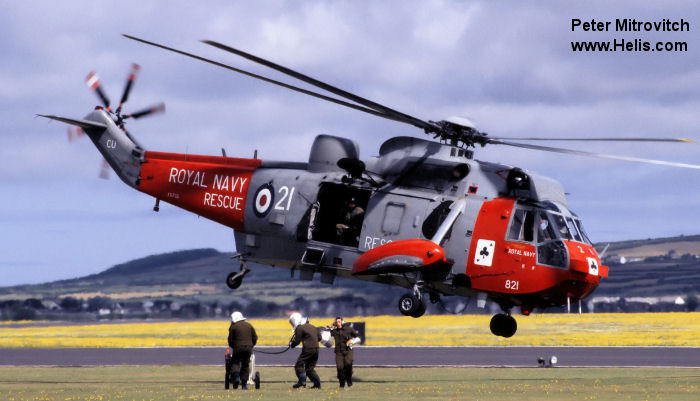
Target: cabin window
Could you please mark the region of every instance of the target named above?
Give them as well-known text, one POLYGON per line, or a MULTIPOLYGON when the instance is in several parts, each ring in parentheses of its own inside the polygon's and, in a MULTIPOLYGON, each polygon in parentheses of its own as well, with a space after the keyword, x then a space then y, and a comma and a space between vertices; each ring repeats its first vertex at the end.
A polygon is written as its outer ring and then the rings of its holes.
POLYGON ((395 235, 400 233, 400 229, 402 220, 405 213, 406 205, 402 203, 390 202, 386 204, 385 216, 382 225, 382 233, 385 235, 395 235))
MULTIPOLYGON (((450 207, 453 202, 451 201, 444 201, 434 209, 428 216, 425 220, 422 226, 422 233, 425 238, 430 239, 435 235, 437 231, 440 226, 444 221, 450 212, 450 207)), ((449 233, 447 235, 449 238, 449 233)))

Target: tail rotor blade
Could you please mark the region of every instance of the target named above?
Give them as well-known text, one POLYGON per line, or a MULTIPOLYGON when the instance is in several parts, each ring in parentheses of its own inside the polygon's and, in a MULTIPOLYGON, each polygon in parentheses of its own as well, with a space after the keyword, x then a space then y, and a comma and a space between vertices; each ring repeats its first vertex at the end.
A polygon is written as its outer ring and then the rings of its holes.
POLYGON ((134 82, 140 70, 140 66, 138 64, 134 63, 129 74, 121 100, 117 110, 118 114, 120 112, 124 104, 127 100, 134 82))
POLYGON ((165 112, 165 106, 164 102, 159 104, 151 107, 134 113, 129 114, 124 117, 124 119, 131 118, 137 119, 147 115, 165 112))
POLYGON ((86 78, 86 85, 90 88, 95 91, 105 107, 110 111, 111 111, 110 105, 110 101, 101 88, 101 83, 99 77, 96 72, 92 71, 86 78))
POLYGON ((69 126, 67 130, 67 133, 69 142, 73 142, 75 139, 79 139, 83 134, 82 128, 78 126, 75 129, 75 133, 74 135, 73 127, 69 126))
POLYGON ((100 170, 99 174, 99 178, 105 179, 109 179, 109 173, 110 167, 108 162, 104 159, 103 159, 100 170))

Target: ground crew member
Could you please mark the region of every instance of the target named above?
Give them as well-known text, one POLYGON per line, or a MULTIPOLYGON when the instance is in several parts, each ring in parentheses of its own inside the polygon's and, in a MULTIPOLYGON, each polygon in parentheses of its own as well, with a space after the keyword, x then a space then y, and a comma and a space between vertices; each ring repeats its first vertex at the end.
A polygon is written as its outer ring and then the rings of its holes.
POLYGON ((246 321, 241 312, 236 311, 231 314, 232 322, 229 329, 228 343, 233 351, 232 369, 233 373, 233 388, 237 389, 240 383, 242 390, 247 390, 247 384, 250 373, 250 362, 254 345, 256 345, 258 337, 252 325, 246 321))
POLYGON ((293 348, 302 343, 302 350, 295 364, 295 372, 298 378, 298 382, 292 386, 295 388, 306 387, 306 382, 307 376, 313 383, 312 388, 321 388, 321 383, 320 378, 315 371, 315 367, 318 360, 319 352, 319 348, 318 344, 322 337, 319 329, 308 322, 308 318, 304 318, 300 313, 296 312, 290 316, 290 323, 294 328, 294 334, 289 345, 293 348))
POLYGON ((337 373, 339 384, 341 388, 345 387, 346 382, 349 388, 353 384, 352 380, 354 353, 352 347, 361 341, 357 332, 352 326, 344 322, 343 317, 336 317, 333 323, 331 333, 335 343, 335 350, 337 373))

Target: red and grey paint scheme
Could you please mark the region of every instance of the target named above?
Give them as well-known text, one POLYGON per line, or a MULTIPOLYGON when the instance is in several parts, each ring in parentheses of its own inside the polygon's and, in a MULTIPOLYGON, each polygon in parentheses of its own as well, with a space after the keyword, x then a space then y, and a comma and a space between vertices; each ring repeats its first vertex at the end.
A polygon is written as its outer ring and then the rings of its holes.
MULTIPOLYGON (((568 209, 561 185, 551 179, 508 166, 473 160, 467 152, 449 145, 408 137, 392 138, 383 144, 378 155, 362 162, 371 179, 357 178, 340 160, 359 161, 359 146, 349 139, 325 135, 316 138, 307 162, 283 162, 221 156, 206 156, 146 151, 115 123, 109 111, 98 108, 82 120, 53 116, 45 116, 79 127, 92 140, 112 168, 124 182, 143 193, 234 229, 237 249, 242 266, 251 261, 291 269, 306 281, 318 274, 322 282, 332 283, 337 276, 392 284, 412 289, 399 303, 400 312, 418 318, 425 310, 425 299, 453 295, 475 297, 483 304, 487 299, 500 304, 505 313, 491 323, 494 334, 510 337, 517 327, 509 313, 514 306, 527 315, 531 310, 583 299, 595 289, 608 272, 584 231, 579 218, 568 209), (362 211, 351 236, 339 235, 339 222, 350 198, 362 211)), ((235 289, 249 268, 242 269, 227 281, 235 289)))

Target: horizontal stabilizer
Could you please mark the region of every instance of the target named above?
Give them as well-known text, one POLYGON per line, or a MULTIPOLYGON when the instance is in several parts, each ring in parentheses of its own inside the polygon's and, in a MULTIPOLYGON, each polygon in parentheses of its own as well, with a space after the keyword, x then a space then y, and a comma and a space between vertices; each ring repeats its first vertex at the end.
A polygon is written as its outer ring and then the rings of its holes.
POLYGON ((107 127, 105 124, 97 122, 79 119, 76 119, 51 115, 46 115, 38 114, 38 116, 46 118, 63 122, 72 125, 81 127, 85 130, 92 129, 106 129, 107 127))

